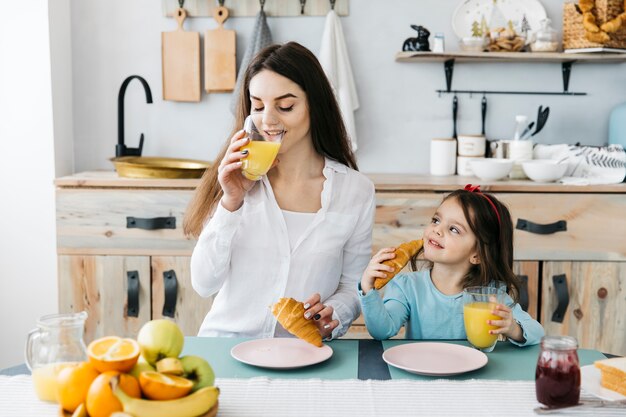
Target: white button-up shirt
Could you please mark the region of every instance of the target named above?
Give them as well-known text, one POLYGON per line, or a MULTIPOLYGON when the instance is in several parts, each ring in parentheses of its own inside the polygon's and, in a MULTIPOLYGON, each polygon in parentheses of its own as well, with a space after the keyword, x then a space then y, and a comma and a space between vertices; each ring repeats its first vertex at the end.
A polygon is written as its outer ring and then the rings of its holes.
POLYGON ((282 297, 291 297, 303 302, 314 293, 319 293, 323 303, 334 308, 333 318, 341 323, 333 332, 332 337, 342 336, 361 311, 357 293, 357 284, 371 257, 371 238, 375 206, 374 186, 366 176, 335 161, 326 158, 323 174, 326 178, 321 195, 321 207, 311 223, 292 248, 289 242, 288 233, 282 212, 277 203, 269 180, 265 176, 246 194, 241 208, 234 212, 227 211, 219 202, 212 217, 205 226, 194 249, 191 260, 191 279, 193 288, 204 298, 218 293, 199 331, 198 336, 273 337, 278 323, 269 308, 282 297))

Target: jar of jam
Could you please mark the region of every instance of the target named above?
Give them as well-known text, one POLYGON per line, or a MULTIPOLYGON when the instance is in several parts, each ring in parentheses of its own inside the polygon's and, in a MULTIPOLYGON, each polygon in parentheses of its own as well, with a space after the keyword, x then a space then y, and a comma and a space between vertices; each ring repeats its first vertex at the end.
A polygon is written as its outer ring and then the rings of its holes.
POLYGON ((579 361, 577 353, 577 342, 575 338, 567 336, 544 336, 541 341, 541 348, 536 369, 536 395, 538 402, 550 407, 559 407, 572 406, 578 404, 580 395, 580 386, 581 378, 579 361))

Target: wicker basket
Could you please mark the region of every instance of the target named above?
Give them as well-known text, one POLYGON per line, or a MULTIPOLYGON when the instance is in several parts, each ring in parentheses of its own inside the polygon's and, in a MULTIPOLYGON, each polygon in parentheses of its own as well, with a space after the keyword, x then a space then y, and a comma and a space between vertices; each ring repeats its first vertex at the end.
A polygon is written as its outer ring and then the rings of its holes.
MULTIPOLYGON (((626 49, 626 25, 624 25, 617 31, 609 34, 610 39, 607 43, 603 44, 592 42, 586 39, 583 24, 583 17, 575 3, 565 3, 563 15, 563 45, 564 49, 596 48, 598 47, 619 48, 626 49)), ((613 19, 624 11, 624 0, 596 0, 596 6, 594 12, 597 19, 598 26, 613 19)))

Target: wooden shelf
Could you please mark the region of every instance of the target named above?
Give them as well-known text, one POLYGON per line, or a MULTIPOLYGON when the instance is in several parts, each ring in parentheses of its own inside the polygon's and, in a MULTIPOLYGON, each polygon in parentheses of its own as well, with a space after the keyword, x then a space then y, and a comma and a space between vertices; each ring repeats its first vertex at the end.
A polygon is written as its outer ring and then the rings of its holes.
POLYGON ((457 62, 556 62, 560 63, 573 62, 581 63, 585 62, 592 63, 615 63, 626 62, 626 54, 609 53, 593 54, 550 53, 528 52, 467 52, 457 51, 455 52, 434 53, 432 52, 398 52, 396 55, 396 61, 401 62, 444 62, 450 60, 454 60, 457 62))

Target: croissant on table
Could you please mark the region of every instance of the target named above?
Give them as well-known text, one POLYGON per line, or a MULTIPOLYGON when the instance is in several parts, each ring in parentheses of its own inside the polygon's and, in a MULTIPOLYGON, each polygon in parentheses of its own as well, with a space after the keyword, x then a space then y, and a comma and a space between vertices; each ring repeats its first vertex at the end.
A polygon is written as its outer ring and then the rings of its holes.
POLYGON ((280 298, 278 302, 273 305, 271 309, 273 314, 281 325, 290 333, 301 339, 306 341, 318 347, 323 347, 322 338, 316 325, 310 320, 304 318, 305 309, 303 303, 291 298, 280 298))
POLYGON ((389 281, 403 269, 410 260, 423 246, 423 240, 415 240, 403 243, 398 246, 395 251, 395 258, 383 262, 383 264, 393 267, 395 271, 386 273, 387 277, 385 278, 376 278, 374 282, 374 288, 378 290, 385 286, 389 281))

